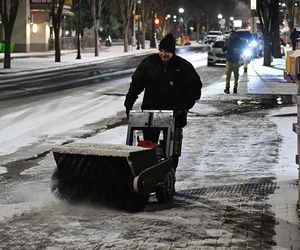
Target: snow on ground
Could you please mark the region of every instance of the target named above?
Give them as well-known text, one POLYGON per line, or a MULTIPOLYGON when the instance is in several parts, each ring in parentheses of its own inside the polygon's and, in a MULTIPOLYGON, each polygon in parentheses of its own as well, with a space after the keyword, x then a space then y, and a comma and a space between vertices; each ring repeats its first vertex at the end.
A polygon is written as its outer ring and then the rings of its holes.
MULTIPOLYGON (((205 186, 211 186, 247 182, 251 178, 256 178, 264 176, 272 176, 283 179, 297 176, 297 168, 294 164, 294 157, 296 150, 296 136, 291 130, 292 123, 295 122, 295 117, 280 117, 275 115, 295 112, 295 107, 291 107, 267 111, 261 111, 262 115, 254 113, 242 115, 216 116, 218 109, 209 105, 203 105, 198 103, 193 110, 204 117, 190 114, 188 126, 184 129, 183 150, 178 169, 176 187, 179 190, 199 188, 205 186)), ((92 122, 96 122, 106 117, 109 109, 109 114, 115 114, 124 108, 119 96, 102 97, 96 92, 92 91, 84 96, 79 92, 71 98, 61 96, 49 101, 44 107, 37 101, 35 107, 29 108, 25 105, 21 105, 13 115, 9 110, 0 117, 0 134, 1 142, 0 155, 14 152, 23 146, 27 145, 44 136, 58 136, 62 133, 74 130, 92 122)), ((53 205, 57 201, 49 191, 49 177, 55 165, 52 155, 48 155, 44 161, 40 162, 38 166, 22 172, 22 176, 28 176, 37 179, 41 184, 29 181, 10 187, 12 191, 9 195, 14 196, 0 206, 1 213, 0 221, 28 211, 53 205), (35 196, 31 196, 34 189, 35 196), (48 170, 43 168, 48 165, 48 170)), ((99 133, 91 138, 75 140, 79 142, 125 144, 127 126, 122 126, 99 133)), ((217 82, 203 89, 203 98, 208 97, 212 99, 222 93, 224 82, 217 82)), ((5 168, 0 168, 0 173, 5 172, 5 168)))
POLYGON ((123 105, 120 101, 120 97, 110 96, 102 96, 97 93, 89 92, 83 95, 80 91, 76 95, 63 97, 65 96, 52 97, 52 99, 47 102, 44 100, 40 101, 36 101, 34 105, 25 105, 18 107, 19 110, 11 114, 10 110, 4 111, 2 116, 0 118, 0 134, 1 142, 0 155, 10 154, 16 152, 19 148, 27 146, 36 142, 44 138, 55 136, 80 128, 88 124, 107 118, 107 110, 110 109, 110 114, 114 115, 119 111, 123 109, 123 105))
POLYGON ((290 106, 292 107, 287 107, 276 109, 271 110, 270 114, 269 114, 268 118, 276 124, 278 132, 282 139, 282 141, 279 150, 279 154, 278 167, 274 171, 278 179, 278 181, 282 181, 292 179, 297 179, 298 171, 298 166, 295 162, 295 156, 297 153, 297 136, 292 130, 292 124, 298 121, 296 115, 286 116, 279 116, 286 114, 296 114, 297 110, 297 106, 290 106))
POLYGON ((0 175, 6 173, 7 171, 7 169, 3 167, 0 167, 0 175))

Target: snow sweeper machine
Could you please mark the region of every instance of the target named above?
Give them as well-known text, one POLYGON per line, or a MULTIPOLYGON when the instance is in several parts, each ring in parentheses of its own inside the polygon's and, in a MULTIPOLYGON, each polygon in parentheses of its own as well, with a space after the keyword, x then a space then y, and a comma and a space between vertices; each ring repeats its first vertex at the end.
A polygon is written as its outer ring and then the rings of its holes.
POLYGON ((175 129, 175 119, 173 111, 157 110, 131 111, 129 115, 126 144, 127 145, 70 143, 52 149, 57 166, 52 176, 52 190, 59 198, 73 202, 82 201, 101 203, 128 211, 142 211, 147 204, 150 193, 155 193, 159 203, 164 203, 169 202, 173 198, 175 191, 175 175, 174 170, 177 166, 179 157, 181 153, 182 129, 175 129), (160 130, 159 143, 143 140, 143 131, 150 128, 160 130))

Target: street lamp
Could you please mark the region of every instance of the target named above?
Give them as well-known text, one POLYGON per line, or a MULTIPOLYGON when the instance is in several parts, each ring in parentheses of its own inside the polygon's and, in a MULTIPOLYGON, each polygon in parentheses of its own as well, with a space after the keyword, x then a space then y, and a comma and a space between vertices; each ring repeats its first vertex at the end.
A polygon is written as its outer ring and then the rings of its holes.
POLYGON ((179 14, 178 22, 179 28, 180 35, 179 33, 180 42, 178 43, 182 43, 183 41, 183 39, 185 31, 184 22, 182 15, 184 12, 184 8, 180 7, 178 10, 179 14))
POLYGON ((223 19, 223 16, 220 12, 217 16, 219 20, 219 22, 218 22, 220 25, 220 30, 222 30, 222 28, 226 27, 224 26, 225 24, 225 19, 223 19))
POLYGON ((233 26, 234 21, 234 17, 231 16, 229 19, 231 21, 231 25, 230 29, 234 30, 232 29, 234 29, 234 24, 233 26))
POLYGON ((80 49, 81 45, 80 40, 80 30, 81 22, 80 18, 81 20, 80 8, 81 0, 78 0, 77 2, 78 6, 76 7, 78 7, 77 12, 77 55, 76 59, 81 59, 81 53, 80 49))

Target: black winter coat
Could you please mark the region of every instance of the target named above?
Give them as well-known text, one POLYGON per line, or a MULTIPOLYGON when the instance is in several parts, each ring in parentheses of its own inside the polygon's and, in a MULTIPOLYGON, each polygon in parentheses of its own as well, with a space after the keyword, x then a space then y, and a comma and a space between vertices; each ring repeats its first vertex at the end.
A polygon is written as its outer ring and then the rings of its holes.
POLYGON ((226 41, 224 49, 226 51, 227 49, 227 61, 231 63, 238 63, 241 59, 242 54, 242 50, 247 47, 247 43, 238 37, 234 37, 236 38, 231 38, 227 41, 226 41))
POLYGON ((186 60, 174 54, 170 61, 165 65, 157 53, 146 57, 137 68, 132 77, 132 81, 128 92, 124 104, 127 109, 132 109, 133 105, 141 92, 145 90, 142 106, 142 110, 175 110, 173 111, 182 110, 188 110, 194 106, 196 100, 200 99, 201 93, 202 83, 199 76, 192 65, 186 60))

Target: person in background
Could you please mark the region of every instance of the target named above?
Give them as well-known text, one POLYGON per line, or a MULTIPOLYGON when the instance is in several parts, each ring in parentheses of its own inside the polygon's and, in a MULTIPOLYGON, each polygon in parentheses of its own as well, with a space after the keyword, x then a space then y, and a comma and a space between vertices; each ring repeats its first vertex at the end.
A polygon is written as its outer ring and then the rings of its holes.
POLYGON ((223 49, 225 51, 227 51, 227 56, 226 54, 227 59, 226 66, 226 83, 224 91, 224 93, 229 94, 230 94, 230 82, 232 71, 234 74, 234 84, 233 93, 237 93, 239 75, 239 71, 240 63, 242 52, 244 46, 244 42, 238 37, 235 31, 231 31, 230 38, 227 40, 223 49))
MULTIPOLYGON (((138 97, 144 90, 144 95, 141 108, 144 110, 173 110, 175 117, 175 130, 182 134, 182 128, 186 126, 187 122, 187 116, 188 110, 192 108, 197 100, 200 99, 202 84, 200 77, 190 62, 182 58, 175 53, 176 40, 173 34, 169 33, 159 42, 159 52, 146 57, 139 65, 133 74, 129 89, 125 99, 124 105, 126 109, 127 118, 129 117, 129 113, 138 97)), ((158 141, 160 131, 154 128, 143 131, 144 136, 144 140, 150 140, 155 143, 158 141)), ((175 161, 178 163, 178 157, 175 161)))
POLYGON ((296 28, 294 28, 290 35, 290 37, 292 44, 292 49, 295 50, 296 50, 297 42, 298 37, 299 39, 299 33, 296 28))

